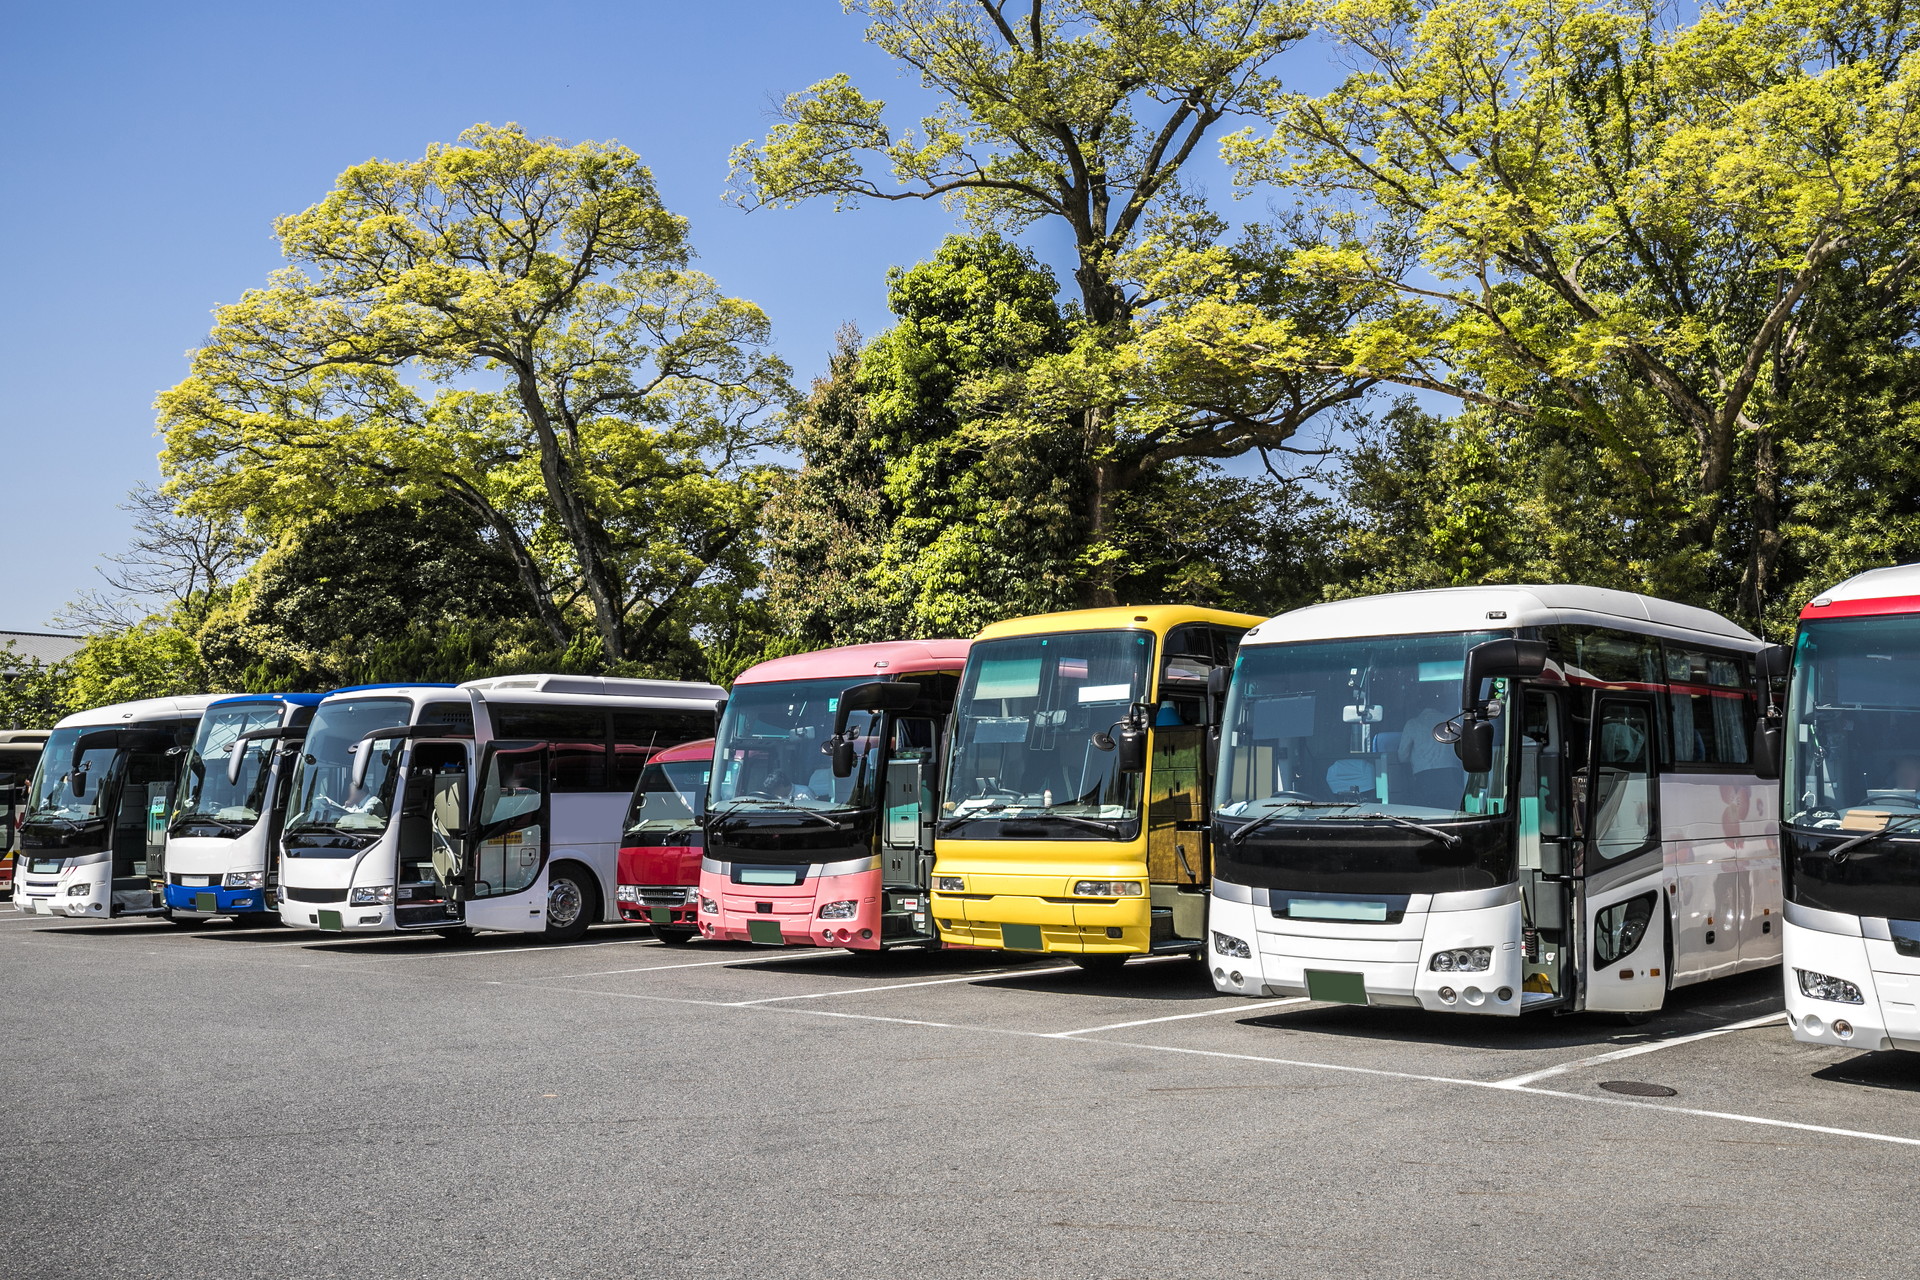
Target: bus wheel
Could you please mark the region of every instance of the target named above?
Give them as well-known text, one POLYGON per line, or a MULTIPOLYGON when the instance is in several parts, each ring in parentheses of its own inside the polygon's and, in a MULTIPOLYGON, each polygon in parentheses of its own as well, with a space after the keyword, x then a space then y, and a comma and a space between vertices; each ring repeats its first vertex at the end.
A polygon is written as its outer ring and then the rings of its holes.
POLYGON ((1100 976, 1111 976, 1117 974, 1129 958, 1125 954, 1096 953, 1071 956, 1074 963, 1088 973, 1100 976))
POLYGON ((665 926, 655 925, 653 929, 654 936, 662 943, 668 945, 680 945, 691 941, 696 935, 696 929, 684 926, 665 926))
POLYGON ((568 942, 580 939, 597 913, 597 895, 580 870, 568 864, 550 872, 545 936, 549 941, 568 942))

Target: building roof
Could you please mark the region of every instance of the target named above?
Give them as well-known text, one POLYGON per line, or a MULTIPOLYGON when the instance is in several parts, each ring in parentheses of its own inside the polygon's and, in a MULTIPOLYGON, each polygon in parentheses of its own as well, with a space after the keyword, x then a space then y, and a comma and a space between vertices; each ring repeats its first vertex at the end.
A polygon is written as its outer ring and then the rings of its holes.
POLYGON ((53 633, 0 630, 0 650, 6 650, 10 644, 12 653, 19 658, 34 660, 49 664, 63 661, 73 656, 85 643, 87 637, 53 633))
POLYGON ((1704 609, 1628 592, 1577 585, 1516 585, 1449 588, 1386 594, 1306 606, 1264 622, 1247 635, 1245 643, 1253 645, 1351 637, 1454 633, 1561 624, 1614 625, 1629 621, 1636 631, 1679 639, 1713 636, 1741 648, 1760 648, 1760 639, 1720 615, 1704 609))
POLYGON ((872 677, 880 680, 902 674, 945 671, 960 672, 971 642, 955 638, 881 642, 839 647, 766 660, 748 668, 735 677, 735 685, 790 680, 872 677))

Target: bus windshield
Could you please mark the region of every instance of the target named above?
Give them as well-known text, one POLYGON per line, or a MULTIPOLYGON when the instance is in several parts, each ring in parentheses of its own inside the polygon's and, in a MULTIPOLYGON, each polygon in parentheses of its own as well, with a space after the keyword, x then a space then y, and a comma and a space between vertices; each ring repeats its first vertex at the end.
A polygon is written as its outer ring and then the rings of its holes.
POLYGON ((1863 810, 1874 816, 1920 814, 1920 662, 1920 617, 1872 617, 1804 624, 1797 643, 1787 738, 1785 814, 1787 823, 1810 827, 1841 828, 1852 810, 1863 810))
POLYGON ((289 808, 288 835, 343 835, 370 840, 385 829, 393 808, 400 743, 394 742, 360 743, 369 731, 409 724, 412 702, 402 698, 352 698, 321 703, 309 728, 289 808), (362 788, 352 788, 352 767, 357 750, 372 750, 362 788))
POLYGON ((1136 704, 1148 700, 1155 638, 1147 632, 1124 630, 1014 637, 978 642, 971 649, 955 709, 941 833, 966 838, 1130 838, 1140 810, 1141 776, 1118 770, 1118 752, 1096 739, 1112 733, 1136 704))
POLYGON ((117 745, 87 749, 75 761, 73 748, 83 735, 100 732, 97 728, 73 727, 53 730, 36 769, 29 795, 26 822, 83 823, 99 820, 110 798, 108 794, 119 752, 117 745), (85 779, 80 794, 73 789, 76 775, 85 779))
POLYGON ((760 808, 849 811, 874 807, 871 762, 881 716, 870 712, 853 712, 846 727, 854 742, 857 766, 848 778, 836 778, 833 774, 830 745, 841 692, 861 679, 829 679, 737 685, 732 689, 717 735, 710 798, 711 811, 760 808))
MULTIPOLYGON (((1435 731, 1459 713, 1466 652, 1495 632, 1423 636, 1365 637, 1247 647, 1241 651, 1226 712, 1226 734, 1215 811, 1234 826, 1253 818, 1329 822, 1369 819, 1463 820, 1505 812, 1504 719, 1497 721, 1495 765, 1488 774, 1467 774, 1451 745, 1435 739, 1435 731)), ((1504 698, 1504 682, 1495 682, 1495 702, 1504 698)))
POLYGON ((623 840, 624 845, 654 847, 695 843, 697 819, 703 814, 711 769, 709 760, 687 760, 667 763, 651 763, 644 769, 627 815, 623 840))
POLYGON ((208 824, 236 835, 250 829, 260 816, 270 773, 268 763, 276 744, 270 739, 238 744, 245 753, 237 782, 229 782, 229 758, 239 734, 278 727, 283 712, 279 702, 262 702, 210 709, 203 718, 182 777, 182 791, 174 814, 172 832, 178 835, 187 824, 208 824))

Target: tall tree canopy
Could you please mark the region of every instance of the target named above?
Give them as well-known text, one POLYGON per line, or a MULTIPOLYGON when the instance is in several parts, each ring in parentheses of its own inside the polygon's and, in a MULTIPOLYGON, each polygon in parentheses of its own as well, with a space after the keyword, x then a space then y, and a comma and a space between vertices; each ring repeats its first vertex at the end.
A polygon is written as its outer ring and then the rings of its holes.
POLYGON ((1485 391, 1479 400, 1595 447, 1642 497, 1642 516, 1666 527, 1672 548, 1649 585, 1760 618, 1777 595, 1783 503, 1782 441, 1829 306, 1849 303, 1821 284, 1851 272, 1861 284, 1896 291, 1913 266, 1909 223, 1915 212, 1920 25, 1898 0, 1726 0, 1677 27, 1664 7, 1624 0, 1339 0, 1322 15, 1326 35, 1354 61, 1354 74, 1325 97, 1278 93, 1266 105, 1276 127, 1239 136, 1229 148, 1246 182, 1275 182, 1359 212, 1377 234, 1296 256, 1294 268, 1374 307, 1349 336, 1355 369, 1410 382, 1437 361, 1485 391), (1412 239, 1420 267, 1397 249, 1412 239))
POLYGON ((267 530, 288 527, 323 509, 346 511, 406 499, 450 498, 474 513, 510 559, 554 647, 568 646, 584 613, 608 663, 656 660, 717 578, 745 592, 757 573, 751 535, 765 473, 752 462, 766 415, 788 398, 787 368, 769 352, 766 316, 691 268, 685 222, 662 206, 651 175, 634 153, 614 143, 561 143, 482 124, 413 162, 371 161, 348 170, 325 200, 275 226, 291 265, 237 303, 222 308, 188 378, 159 398, 170 487, 190 511, 242 511, 267 530))
POLYGON ((1279 269, 1300 228, 1252 229, 1241 236, 1184 190, 1182 177, 1225 122, 1257 108, 1280 91, 1271 67, 1304 34, 1310 6, 1298 0, 849 0, 848 7, 868 18, 867 39, 914 73, 939 103, 917 129, 894 130, 884 119, 885 105, 836 75, 788 98, 769 136, 734 152, 735 195, 750 208, 826 197, 843 206, 869 199, 954 201, 977 228, 1017 231, 1043 221, 1068 233, 1078 302, 1064 349, 1038 359, 982 406, 998 411, 1001 441, 1072 428, 1084 464, 1079 594, 1090 603, 1113 600, 1124 535, 1113 520, 1116 502, 1148 487, 1168 464, 1281 448, 1315 417, 1364 395, 1375 379, 1348 373, 1338 337, 1352 321, 1349 299, 1279 269))

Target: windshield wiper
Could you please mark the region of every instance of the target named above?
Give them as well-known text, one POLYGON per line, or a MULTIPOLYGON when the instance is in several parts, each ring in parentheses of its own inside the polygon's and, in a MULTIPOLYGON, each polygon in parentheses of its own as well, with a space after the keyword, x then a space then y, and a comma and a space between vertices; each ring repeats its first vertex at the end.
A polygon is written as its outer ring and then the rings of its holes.
MULTIPOLYGON (((1237 846, 1251 833, 1273 822, 1286 818, 1288 814, 1275 810, 1255 818, 1236 829, 1227 839, 1228 846, 1237 846)), ((1357 800, 1344 802, 1309 800, 1282 801, 1282 807, 1289 809, 1354 808, 1361 802, 1357 800)))
MULTIPOLYGON (((844 826, 841 822, 824 814, 776 801, 759 801, 781 813, 802 817, 825 825, 837 831, 844 826)), ((709 818, 709 830, 716 825, 724 826, 727 819, 743 808, 753 808, 747 801, 738 801, 711 814, 709 818)))
POLYGON ((197 814, 187 814, 176 820, 174 830, 192 824, 211 824, 238 833, 244 833, 252 828, 253 823, 215 817, 211 815, 197 814))
POLYGON ((1382 820, 1398 826, 1428 835, 1441 841, 1449 848, 1457 847, 1461 842, 1461 837, 1443 829, 1409 819, 1402 816, 1380 812, 1371 812, 1348 815, 1353 818, 1382 820))
POLYGON ((1878 829, 1858 835, 1827 850, 1826 855, 1836 864, 1844 861, 1851 851, 1856 848, 1894 833, 1894 823, 1920 820, 1920 814, 1890 815, 1886 824, 1878 829))

